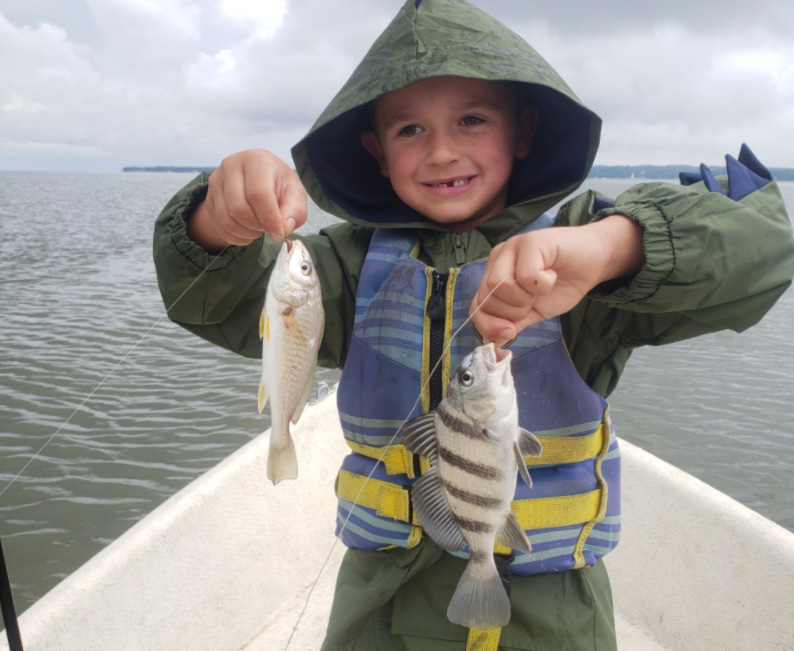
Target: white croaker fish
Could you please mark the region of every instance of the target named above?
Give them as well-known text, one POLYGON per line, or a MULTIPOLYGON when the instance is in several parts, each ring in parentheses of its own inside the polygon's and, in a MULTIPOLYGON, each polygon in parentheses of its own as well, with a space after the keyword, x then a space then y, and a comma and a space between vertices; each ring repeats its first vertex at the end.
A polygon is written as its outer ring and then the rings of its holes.
POLYGON ((412 501, 419 521, 428 535, 442 547, 450 551, 461 551, 468 545, 470 557, 450 603, 447 614, 450 621, 471 628, 486 630, 504 627, 510 620, 510 603, 496 566, 493 554, 495 540, 508 547, 530 553, 531 545, 511 508, 518 471, 530 487, 532 482, 522 456, 537 456, 543 451, 539 440, 530 432, 519 427, 516 394, 510 367, 512 354, 488 344, 479 347, 465 357, 455 374, 443 399, 436 410, 412 420, 403 429, 403 443, 413 452, 429 459, 432 467, 412 487, 412 501))
POLYGON ((298 473, 295 447, 289 430, 290 422, 297 423, 310 392, 317 362, 317 355, 324 328, 324 314, 319 281, 310 254, 301 241, 283 242, 268 284, 264 308, 260 319, 259 332, 263 342, 262 377, 259 389, 258 404, 260 414, 269 399, 271 412, 271 430, 267 472, 267 477, 275 484, 284 479, 296 478, 298 473))

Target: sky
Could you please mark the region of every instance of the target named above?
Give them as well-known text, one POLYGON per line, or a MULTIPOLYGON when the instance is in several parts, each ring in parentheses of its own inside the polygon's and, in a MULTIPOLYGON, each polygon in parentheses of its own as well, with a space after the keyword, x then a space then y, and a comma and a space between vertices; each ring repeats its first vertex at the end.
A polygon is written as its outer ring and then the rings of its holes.
MULTIPOLYGON (((400 7, 403 0, 0 0, 0 170, 119 171, 124 166, 182 165, 214 166, 232 152, 265 146, 289 162, 289 148, 302 137, 400 7)), ((686 3, 637 0, 472 0, 530 42, 559 72, 585 104, 605 121, 596 164, 720 164, 726 152, 735 155, 745 141, 768 167, 794 167, 794 3, 789 0, 696 0, 686 3)))

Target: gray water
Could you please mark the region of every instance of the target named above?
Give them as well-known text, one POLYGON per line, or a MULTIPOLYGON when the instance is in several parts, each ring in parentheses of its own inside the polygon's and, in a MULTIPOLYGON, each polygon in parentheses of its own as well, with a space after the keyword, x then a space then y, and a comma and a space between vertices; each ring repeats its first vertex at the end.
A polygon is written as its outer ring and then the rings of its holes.
MULTIPOLYGON (((163 205, 192 176, 180 174, 104 174, 0 173, 0 303, 3 313, 0 330, 0 531, 20 612, 179 489, 268 427, 267 415, 256 412, 259 365, 205 343, 165 319, 151 260, 152 221, 163 205)), ((789 492, 794 465, 794 429, 790 396, 794 393, 794 342, 789 335, 794 317, 794 295, 788 292, 760 325, 741 336, 725 333, 635 354, 612 401, 614 418, 621 435, 694 474, 794 531, 794 506, 789 492)), ((591 181, 587 184, 613 196, 629 185, 629 181, 591 181)), ((310 221, 314 230, 332 219, 315 210, 310 221)), ((794 184, 781 184, 790 210, 794 207, 794 184)), ((337 374, 322 370, 318 381, 334 382, 337 374)))

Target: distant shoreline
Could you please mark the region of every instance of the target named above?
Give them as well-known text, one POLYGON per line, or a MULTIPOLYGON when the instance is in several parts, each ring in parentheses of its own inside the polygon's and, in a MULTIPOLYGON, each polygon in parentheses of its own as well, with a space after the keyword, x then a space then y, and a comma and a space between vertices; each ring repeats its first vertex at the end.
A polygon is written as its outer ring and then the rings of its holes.
MULTIPOLYGON (((677 179, 680 172, 698 172, 700 168, 687 165, 637 165, 633 166, 615 165, 593 165, 588 178, 614 179, 663 180, 677 179)), ((198 173, 214 171, 215 167, 185 166, 129 166, 123 167, 122 172, 159 172, 198 173)), ((794 168, 768 168, 776 181, 794 181, 794 168)), ((727 172, 724 166, 713 166, 709 167, 715 175, 723 175, 727 172)))
POLYGON ((215 170, 215 167, 176 166, 175 166, 130 166, 121 168, 123 172, 159 172, 194 173, 211 172, 215 170))
MULTIPOLYGON (((687 165, 645 165, 627 166, 593 165, 588 178, 651 180, 664 180, 677 179, 680 172, 699 172, 699 167, 687 165)), ((794 181, 794 168, 778 168, 770 167, 769 170, 775 180, 780 181, 794 181)), ((725 166, 708 166, 715 175, 726 175, 726 170, 725 166)))

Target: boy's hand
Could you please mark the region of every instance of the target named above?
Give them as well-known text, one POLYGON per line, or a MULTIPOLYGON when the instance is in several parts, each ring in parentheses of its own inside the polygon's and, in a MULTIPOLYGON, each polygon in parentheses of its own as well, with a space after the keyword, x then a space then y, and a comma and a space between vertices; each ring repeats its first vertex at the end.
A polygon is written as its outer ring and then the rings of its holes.
POLYGON ((549 228, 513 237, 493 248, 479 287, 470 307, 470 314, 478 310, 472 320, 485 341, 503 345, 511 340, 527 326, 569 311, 593 288, 607 280, 634 275, 644 263, 641 228, 623 215, 614 215, 597 222, 581 226, 549 228), (498 284, 494 294, 485 299, 498 284))
POLYGON ((187 221, 187 233, 190 238, 209 252, 217 252, 230 245, 247 245, 265 234, 276 240, 282 240, 307 220, 307 195, 296 173, 274 154, 264 149, 255 149, 236 153, 224 159, 219 167, 210 175, 207 196, 187 221))

